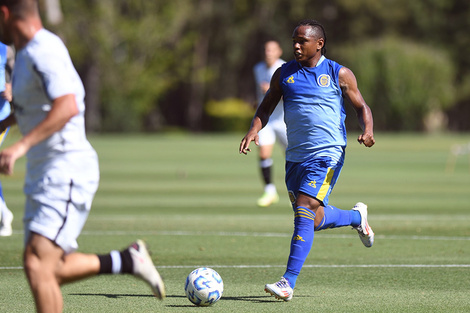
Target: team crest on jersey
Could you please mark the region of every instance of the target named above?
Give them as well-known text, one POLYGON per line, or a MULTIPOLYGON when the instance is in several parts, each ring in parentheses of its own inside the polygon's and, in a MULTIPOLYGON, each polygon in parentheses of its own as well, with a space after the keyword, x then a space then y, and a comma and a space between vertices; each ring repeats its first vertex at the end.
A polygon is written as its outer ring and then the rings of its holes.
POLYGON ((295 83, 293 76, 291 76, 287 79, 287 83, 291 84, 295 83))
POLYGON ((292 204, 294 204, 296 200, 296 196, 295 198, 294 192, 289 190, 288 192, 289 198, 292 204))
POLYGON ((331 78, 330 77, 328 74, 323 74, 319 76, 317 80, 319 86, 322 87, 329 87, 331 78))

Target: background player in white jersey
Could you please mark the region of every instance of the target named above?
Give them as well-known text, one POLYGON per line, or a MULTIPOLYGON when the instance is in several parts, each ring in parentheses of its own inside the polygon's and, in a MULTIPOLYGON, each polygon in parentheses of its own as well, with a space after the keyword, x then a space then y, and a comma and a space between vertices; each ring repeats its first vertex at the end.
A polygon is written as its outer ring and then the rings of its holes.
MULTIPOLYGON (((272 155, 274 143, 278 141, 285 150, 287 143, 286 128, 284 120, 283 104, 281 99, 270 118, 268 123, 259 133, 259 154, 261 173, 265 185, 263 195, 258 199, 257 204, 262 207, 266 207, 279 201, 279 197, 275 186, 272 179, 272 166, 273 164, 272 155)), ((285 61, 280 58, 283 53, 279 43, 274 40, 268 40, 264 46, 264 60, 256 64, 253 69, 256 83, 258 106, 269 88, 272 75, 285 61)))
POLYGON ((14 113, 0 123, 3 129, 17 122, 23 137, 17 142, 0 152, 0 173, 12 174, 16 159, 27 155, 27 167, 24 188, 26 198, 24 222, 25 236, 24 267, 38 312, 62 312, 63 301, 60 285, 103 273, 129 273, 141 278, 149 284, 157 297, 163 298, 165 294, 163 282, 152 261, 143 242, 139 240, 121 252, 115 250, 106 255, 76 253, 78 237, 88 216, 93 198, 98 186, 99 172, 97 154, 86 139, 84 123, 84 87, 60 38, 44 29, 39 14, 37 0, 0 0, 0 41, 6 44, 14 44, 17 53, 12 82, 14 113))
MULTIPOLYGON (((13 51, 10 47, 0 43, 0 120, 2 120, 10 115, 11 111, 11 107, 10 103, 12 99, 11 90, 11 78, 14 62, 14 55, 13 51)), ((13 214, 8 208, 4 199, 2 186, 0 182, 0 236, 11 236, 12 232, 12 228, 13 214)), ((10 128, 0 129, 0 146, 1 146, 10 128)))

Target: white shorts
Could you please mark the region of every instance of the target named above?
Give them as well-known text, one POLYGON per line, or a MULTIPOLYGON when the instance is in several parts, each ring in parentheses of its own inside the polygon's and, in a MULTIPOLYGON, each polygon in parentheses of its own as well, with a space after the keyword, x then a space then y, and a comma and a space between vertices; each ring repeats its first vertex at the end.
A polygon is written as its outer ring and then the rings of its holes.
POLYGON ((259 142, 260 146, 269 145, 273 145, 277 140, 285 149, 287 146, 287 139, 286 126, 284 120, 270 120, 264 128, 258 133, 259 137, 259 142))
POLYGON ((31 233, 36 233, 49 239, 63 249, 66 254, 73 252, 78 248, 77 239, 86 221, 90 211, 93 198, 98 187, 98 180, 91 182, 81 183, 76 183, 71 180, 68 184, 55 182, 45 179, 37 185, 33 192, 26 194, 25 214, 23 219, 25 232, 25 245, 28 241, 31 233))

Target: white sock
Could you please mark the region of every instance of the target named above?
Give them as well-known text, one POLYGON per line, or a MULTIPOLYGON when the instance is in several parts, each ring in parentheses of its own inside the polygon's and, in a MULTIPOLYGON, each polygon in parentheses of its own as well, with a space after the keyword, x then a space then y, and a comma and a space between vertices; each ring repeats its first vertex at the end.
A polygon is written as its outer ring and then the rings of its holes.
POLYGON ((112 262, 112 272, 113 274, 117 274, 121 273, 122 262, 120 252, 116 250, 112 250, 110 253, 111 258, 112 262))
POLYGON ((273 194, 277 193, 277 191, 275 185, 271 183, 272 184, 267 184, 264 189, 266 193, 273 194))

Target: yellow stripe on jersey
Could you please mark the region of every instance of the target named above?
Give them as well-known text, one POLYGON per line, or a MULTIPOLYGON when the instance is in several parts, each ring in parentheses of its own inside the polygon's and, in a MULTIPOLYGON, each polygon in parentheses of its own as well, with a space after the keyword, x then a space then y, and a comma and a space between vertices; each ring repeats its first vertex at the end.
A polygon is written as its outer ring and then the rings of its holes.
POLYGON ((317 195, 317 198, 322 201, 325 197, 326 196, 331 184, 332 179, 334 175, 334 169, 330 168, 328 168, 326 177, 317 195))

